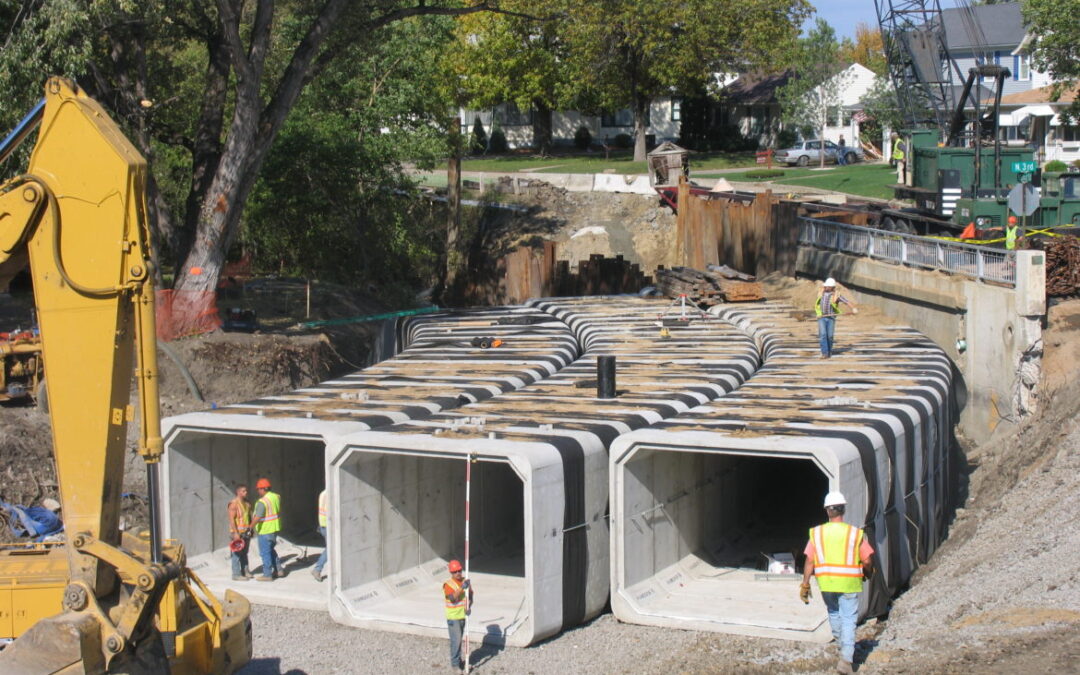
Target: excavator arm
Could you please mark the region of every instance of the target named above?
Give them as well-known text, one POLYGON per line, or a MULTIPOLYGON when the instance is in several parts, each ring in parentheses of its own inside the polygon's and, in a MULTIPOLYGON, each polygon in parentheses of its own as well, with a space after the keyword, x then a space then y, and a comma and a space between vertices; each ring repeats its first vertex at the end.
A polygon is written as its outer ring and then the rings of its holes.
MULTIPOLYGON (((152 262, 145 204, 146 162, 100 105, 69 82, 55 77, 46 84, 45 97, 0 149, 9 153, 14 135, 20 141, 31 132, 23 127, 36 124, 39 131, 27 172, 0 186, 0 284, 29 263, 42 341, 55 460, 66 532, 67 583, 62 596, 62 613, 38 622, 0 654, 0 672, 167 672, 169 665, 154 618, 165 597, 175 609, 178 595, 190 600, 197 595, 180 545, 161 540, 158 518, 158 465, 163 446, 160 431, 152 262), (146 463, 151 512, 149 533, 139 537, 120 532, 120 513, 127 430, 137 411, 130 403, 132 371, 138 384, 139 451, 146 463)), ((224 603, 202 601, 210 646, 202 651, 210 655, 247 630, 248 602, 234 592, 224 603)), ((242 664, 250 652, 250 635, 246 647, 226 658, 200 657, 203 666, 189 672, 228 672, 242 664)), ((161 630, 181 631, 184 627, 173 625, 161 630)))

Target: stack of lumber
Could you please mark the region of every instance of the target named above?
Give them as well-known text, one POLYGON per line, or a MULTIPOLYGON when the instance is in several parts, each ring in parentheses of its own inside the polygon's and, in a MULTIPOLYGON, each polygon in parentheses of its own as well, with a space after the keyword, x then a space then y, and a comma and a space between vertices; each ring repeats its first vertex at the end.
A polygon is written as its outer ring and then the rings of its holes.
POLYGON ((1070 236, 1047 243, 1045 248, 1046 260, 1046 295, 1052 297, 1071 296, 1080 292, 1080 240, 1070 236))
POLYGON ((666 297, 675 298, 684 295, 700 307, 706 307, 725 302, 759 301, 766 299, 760 286, 753 276, 744 274, 723 266, 711 266, 707 272, 685 267, 661 268, 657 270, 657 287, 666 297))

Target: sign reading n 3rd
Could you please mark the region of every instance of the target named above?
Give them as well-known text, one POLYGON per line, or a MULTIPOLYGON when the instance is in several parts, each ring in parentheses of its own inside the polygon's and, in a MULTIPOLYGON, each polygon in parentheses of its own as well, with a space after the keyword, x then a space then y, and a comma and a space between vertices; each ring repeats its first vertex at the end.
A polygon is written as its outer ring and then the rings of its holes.
POLYGON ((1017 174, 1026 173, 1033 173, 1037 167, 1037 163, 1033 161, 1023 161, 1019 162, 1013 162, 1011 165, 1012 171, 1017 174))

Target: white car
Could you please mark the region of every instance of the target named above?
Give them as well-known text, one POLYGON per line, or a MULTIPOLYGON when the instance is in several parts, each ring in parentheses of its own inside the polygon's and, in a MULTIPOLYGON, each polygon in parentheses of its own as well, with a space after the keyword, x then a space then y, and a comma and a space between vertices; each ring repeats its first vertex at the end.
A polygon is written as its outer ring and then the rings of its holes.
MULTIPOLYGON (((821 140, 810 140, 808 141, 801 141, 788 148, 776 151, 774 155, 774 161, 790 165, 806 166, 820 163, 821 140)), ((825 140, 825 163, 836 163, 839 149, 837 145, 831 141, 825 140)), ((845 158, 847 165, 860 161, 863 157, 861 149, 853 146, 845 146, 845 158)))

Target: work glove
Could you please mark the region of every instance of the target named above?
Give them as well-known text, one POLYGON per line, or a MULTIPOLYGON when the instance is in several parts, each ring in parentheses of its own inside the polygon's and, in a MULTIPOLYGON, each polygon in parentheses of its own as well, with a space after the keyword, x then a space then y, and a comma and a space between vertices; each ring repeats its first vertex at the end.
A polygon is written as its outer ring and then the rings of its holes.
POLYGON ((468 579, 464 579, 462 583, 462 588, 466 590, 470 589, 470 580, 468 579))
POLYGON ((854 314, 858 314, 858 308, 853 307, 852 309, 852 313, 854 314))
POLYGON ((809 583, 804 583, 800 585, 799 597, 801 601, 808 605, 811 597, 811 588, 809 583))

